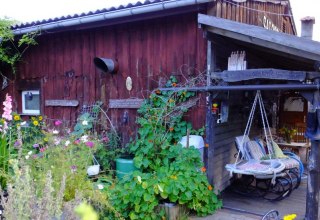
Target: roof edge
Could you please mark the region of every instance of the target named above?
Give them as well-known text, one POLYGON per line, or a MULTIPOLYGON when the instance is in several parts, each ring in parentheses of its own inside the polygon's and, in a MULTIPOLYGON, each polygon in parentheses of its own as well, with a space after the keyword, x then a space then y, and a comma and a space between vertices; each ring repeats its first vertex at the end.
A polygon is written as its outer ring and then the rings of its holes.
POLYGON ((18 28, 13 28, 13 32, 15 35, 19 35, 37 31, 37 32, 74 26, 96 22, 101 21, 105 21, 117 18, 126 17, 154 12, 183 7, 193 5, 205 3, 212 2, 212 0, 169 0, 167 1, 156 2, 148 4, 136 5, 130 7, 93 14, 88 14, 83 16, 67 18, 62 20, 52 21, 47 22, 40 24, 34 24, 30 26, 18 28))

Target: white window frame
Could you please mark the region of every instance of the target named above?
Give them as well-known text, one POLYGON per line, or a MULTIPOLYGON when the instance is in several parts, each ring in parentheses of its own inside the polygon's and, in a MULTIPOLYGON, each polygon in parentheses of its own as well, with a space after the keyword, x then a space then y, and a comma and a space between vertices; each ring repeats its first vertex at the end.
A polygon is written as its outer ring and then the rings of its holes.
POLYGON ((31 92, 32 94, 39 95, 39 103, 40 101, 40 94, 39 90, 23 90, 21 96, 22 94, 22 114, 36 115, 40 115, 40 105, 38 110, 34 110, 26 109, 25 102, 26 101, 25 98, 25 94, 26 96, 28 92, 31 92))

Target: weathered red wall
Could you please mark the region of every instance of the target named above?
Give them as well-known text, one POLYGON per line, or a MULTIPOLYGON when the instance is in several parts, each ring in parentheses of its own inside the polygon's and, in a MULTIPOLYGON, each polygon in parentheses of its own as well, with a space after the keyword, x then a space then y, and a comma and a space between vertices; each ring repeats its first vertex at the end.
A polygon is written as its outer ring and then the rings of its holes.
MULTIPOLYGON (((75 121, 80 107, 44 107, 44 101, 51 99, 75 99, 79 101, 79 106, 93 103, 99 100, 103 101, 106 109, 110 99, 144 98, 148 96, 151 91, 158 86, 159 77, 169 78, 171 74, 180 75, 182 69, 185 75, 190 66, 192 70, 191 73, 204 72, 206 63, 206 40, 203 36, 202 30, 197 27, 197 12, 187 14, 167 17, 151 20, 93 29, 42 35, 37 40, 39 45, 33 47, 25 54, 24 61, 18 68, 18 76, 23 80, 41 82, 42 104, 42 113, 50 118, 75 121), (109 74, 103 75, 94 67, 93 58, 97 56, 101 57, 117 59, 120 67, 119 72, 113 76, 109 74), (129 92, 125 87, 125 82, 127 75, 133 79, 133 89, 129 92), (66 77, 64 72, 74 70, 75 75, 70 78, 66 77)), ((133 129, 136 110, 129 110, 129 125, 121 125, 121 117, 125 110, 112 110, 108 112, 116 126, 128 131, 133 129)), ((205 117, 204 107, 190 113, 192 118, 196 118, 197 127, 203 126, 205 117)))

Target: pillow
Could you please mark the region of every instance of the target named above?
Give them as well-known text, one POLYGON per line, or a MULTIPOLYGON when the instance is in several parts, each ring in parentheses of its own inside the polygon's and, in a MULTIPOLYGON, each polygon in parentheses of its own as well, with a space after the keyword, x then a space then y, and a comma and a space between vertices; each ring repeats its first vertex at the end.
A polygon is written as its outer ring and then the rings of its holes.
POLYGON ((256 141, 248 141, 246 144, 247 151, 250 153, 252 159, 259 160, 264 156, 265 156, 265 155, 259 145, 256 141))
POLYGON ((281 149, 276 142, 272 141, 272 145, 274 153, 276 158, 282 159, 284 158, 288 158, 288 156, 284 155, 283 151, 281 149))

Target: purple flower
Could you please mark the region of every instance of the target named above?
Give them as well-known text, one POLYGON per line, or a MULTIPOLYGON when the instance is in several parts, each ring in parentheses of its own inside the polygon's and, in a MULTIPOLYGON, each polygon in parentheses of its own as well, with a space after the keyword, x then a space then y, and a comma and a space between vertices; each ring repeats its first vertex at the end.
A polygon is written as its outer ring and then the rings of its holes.
POLYGON ((35 144, 34 143, 33 148, 38 148, 39 146, 39 144, 35 144))
POLYGON ((21 147, 22 143, 21 140, 17 140, 14 144, 14 147, 17 148, 21 147))
POLYGON ((93 148, 94 147, 94 143, 90 141, 89 141, 84 144, 90 148, 93 148))
POLYGON ((62 123, 62 121, 58 120, 57 120, 54 122, 55 126, 60 126, 62 123))
POLYGON ((74 141, 74 144, 78 145, 79 143, 80 145, 80 140, 78 139, 74 141))
POLYGON ((72 172, 76 172, 77 168, 77 166, 75 165, 73 165, 70 167, 72 172))

